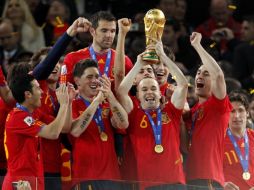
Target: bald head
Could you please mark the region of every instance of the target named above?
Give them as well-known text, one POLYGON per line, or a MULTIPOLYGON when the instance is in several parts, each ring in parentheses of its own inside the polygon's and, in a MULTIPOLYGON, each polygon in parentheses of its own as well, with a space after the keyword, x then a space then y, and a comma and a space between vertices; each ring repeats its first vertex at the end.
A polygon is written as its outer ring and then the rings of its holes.
POLYGON ((218 25, 222 26, 226 24, 228 20, 229 16, 231 16, 231 12, 228 7, 228 1, 226 0, 211 0, 210 10, 210 14, 216 21, 218 25))

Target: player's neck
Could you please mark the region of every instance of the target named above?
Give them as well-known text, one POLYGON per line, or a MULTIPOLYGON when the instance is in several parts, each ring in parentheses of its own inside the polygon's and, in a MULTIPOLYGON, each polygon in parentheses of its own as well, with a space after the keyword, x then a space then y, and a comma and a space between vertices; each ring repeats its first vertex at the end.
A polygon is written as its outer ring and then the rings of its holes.
POLYGON ((93 43, 92 46, 95 52, 101 54, 103 54, 109 51, 110 49, 111 48, 103 49, 98 45, 95 43, 93 43))
POLYGON ((205 97, 200 97, 198 98, 199 100, 199 104, 201 104, 207 100, 207 98, 205 97))
POLYGON ((244 136, 246 128, 235 128, 229 127, 233 135, 239 138, 242 138, 244 136))
POLYGON ((142 109, 146 111, 155 111, 159 108, 160 104, 157 105, 153 107, 145 107, 145 106, 141 104, 142 109))
POLYGON ((92 102, 93 98, 92 96, 89 96, 84 93, 80 92, 80 96, 86 100, 90 102, 92 102))
POLYGON ((27 102, 24 102, 20 104, 22 106, 27 109, 28 112, 31 113, 34 111, 34 106, 33 106, 27 102))

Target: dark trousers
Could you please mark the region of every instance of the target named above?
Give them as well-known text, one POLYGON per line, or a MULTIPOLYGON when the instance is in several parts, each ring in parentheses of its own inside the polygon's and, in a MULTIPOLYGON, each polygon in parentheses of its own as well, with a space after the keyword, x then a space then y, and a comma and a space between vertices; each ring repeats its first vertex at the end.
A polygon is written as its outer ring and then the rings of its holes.
POLYGON ((121 187, 123 187, 122 183, 114 181, 104 180, 94 180, 90 181, 84 181, 74 186, 75 187, 71 190, 119 190, 124 189, 121 187))
POLYGON ((166 185, 162 185, 154 186, 146 188, 146 190, 186 190, 186 186, 181 184, 164 184, 166 185))
POLYGON ((59 173, 44 173, 44 180, 45 186, 45 190, 61 190, 61 174, 59 173))
POLYGON ((131 183, 123 182, 122 185, 122 190, 139 190, 139 184, 137 183, 133 183, 135 182, 131 183))
POLYGON ((4 169, 0 169, 0 189, 2 189, 2 185, 4 178, 5 174, 6 176, 7 171, 4 169))
POLYGON ((217 182, 213 180, 207 179, 199 179, 201 180, 196 180, 188 181, 188 190, 223 190, 223 187, 217 182))

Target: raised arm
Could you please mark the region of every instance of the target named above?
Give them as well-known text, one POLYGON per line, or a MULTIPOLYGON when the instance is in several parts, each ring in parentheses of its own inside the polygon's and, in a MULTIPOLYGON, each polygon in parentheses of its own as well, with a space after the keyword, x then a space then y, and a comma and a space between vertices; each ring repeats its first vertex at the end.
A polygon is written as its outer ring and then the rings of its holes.
POLYGON ((226 94, 226 85, 223 72, 215 60, 202 46, 200 42, 201 42, 202 37, 200 33, 194 32, 193 32, 190 38, 191 44, 197 52, 199 55, 202 61, 202 62, 209 73, 211 77, 212 81, 211 87, 212 93, 213 95, 219 99, 221 99, 225 98, 226 94))
POLYGON ((57 115, 54 121, 47 125, 43 127, 40 131, 38 135, 41 137, 43 137, 49 139, 57 139, 63 128, 63 127, 67 125, 66 120, 62 118, 71 117, 67 115, 70 113, 69 108, 69 99, 68 90, 65 84, 61 84, 59 88, 56 91, 56 93, 60 107, 57 115))
POLYGON ((128 94, 129 91, 134 83, 135 78, 145 63, 142 59, 142 54, 138 55, 137 61, 134 66, 130 71, 124 78, 119 87, 117 91, 116 90, 118 100, 127 112, 128 113, 130 113, 132 111, 133 107, 133 103, 131 99, 128 94))
POLYGON ((114 63, 114 68, 115 86, 114 85, 115 91, 118 89, 118 88, 125 75, 125 39, 126 35, 130 29, 131 25, 131 20, 126 18, 123 18, 118 20, 118 28, 119 28, 117 41, 116 52, 114 63))
POLYGON ((165 53, 163 49, 163 46, 161 41, 158 41, 156 44, 155 49, 160 59, 160 64, 164 64, 168 67, 170 72, 175 78, 177 85, 172 95, 171 100, 172 104, 177 108, 179 109, 183 109, 186 101, 187 95, 188 86, 188 82, 187 80, 180 69, 177 66, 165 53))
POLYGON ((34 77, 38 80, 43 80, 47 79, 55 67, 55 66, 58 62, 60 58, 64 53, 68 45, 76 34, 80 32, 87 32, 92 24, 86 19, 81 17, 77 19, 73 22, 73 23, 67 30, 57 41, 53 47, 50 51, 46 58, 33 69, 33 73, 34 77))
POLYGON ((93 118, 94 114, 95 114, 98 107, 101 102, 105 99, 103 93, 100 91, 96 97, 86 109, 78 118, 73 121, 72 125, 71 134, 76 137, 79 137, 86 129, 90 123, 93 118))
POLYGON ((128 122, 128 114, 118 101, 111 90, 111 83, 109 78, 104 75, 101 77, 102 87, 101 91, 102 90, 109 103, 113 116, 111 120, 113 127, 118 128, 127 128, 129 123, 128 122))

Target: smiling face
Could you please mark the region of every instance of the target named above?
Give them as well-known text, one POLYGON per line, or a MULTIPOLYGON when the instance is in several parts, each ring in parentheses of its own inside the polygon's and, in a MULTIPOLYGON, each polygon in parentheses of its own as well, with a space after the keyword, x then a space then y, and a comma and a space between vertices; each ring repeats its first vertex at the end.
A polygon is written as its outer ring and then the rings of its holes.
POLYGON ((159 108, 161 95, 158 83, 155 79, 149 78, 143 78, 145 79, 141 80, 138 86, 138 89, 137 96, 140 101, 142 109, 154 109, 159 108))
POLYGON ((153 64, 154 71, 156 76, 156 78, 160 86, 165 84, 166 82, 167 84, 167 80, 169 75, 169 70, 167 66, 164 64, 161 63, 157 64, 153 64))
POLYGON ((211 94, 211 77, 209 73, 203 64, 198 70, 195 79, 195 92, 198 97, 207 99, 211 94))
POLYGON ((85 69, 82 76, 79 78, 78 78, 76 82, 79 90, 81 94, 81 95, 86 97, 91 98, 97 95, 98 91, 99 83, 98 79, 99 77, 99 72, 97 68, 95 67, 89 67, 85 69))

